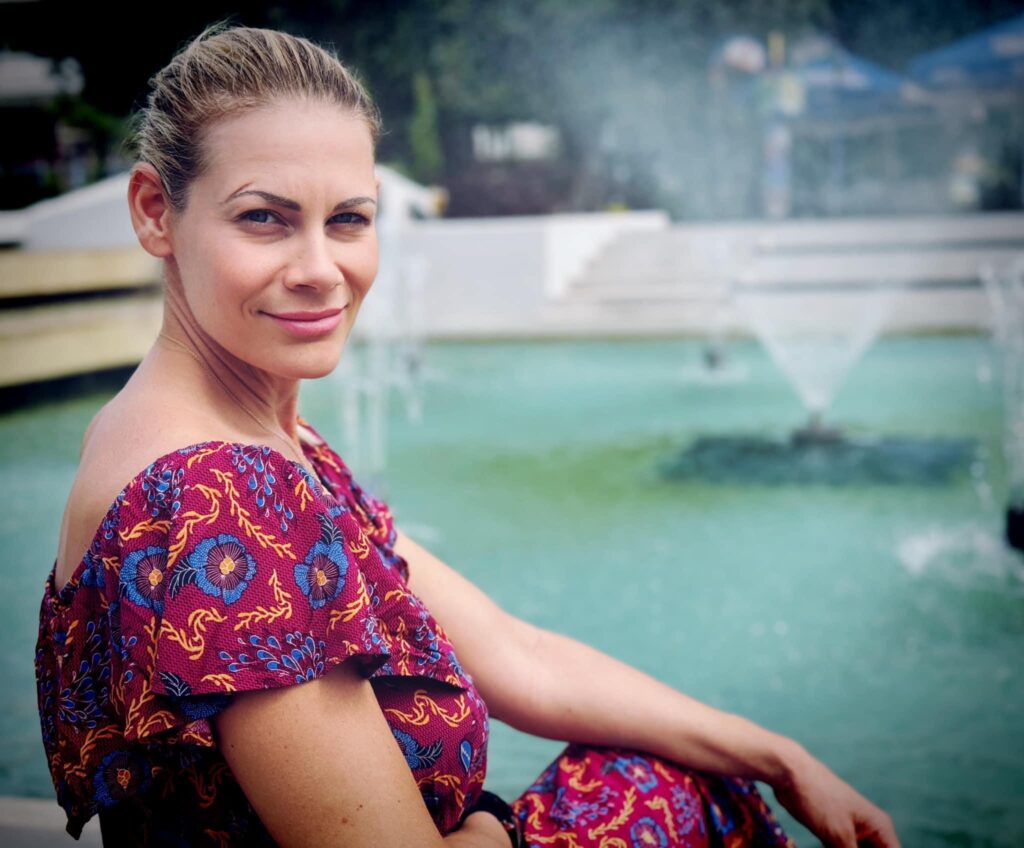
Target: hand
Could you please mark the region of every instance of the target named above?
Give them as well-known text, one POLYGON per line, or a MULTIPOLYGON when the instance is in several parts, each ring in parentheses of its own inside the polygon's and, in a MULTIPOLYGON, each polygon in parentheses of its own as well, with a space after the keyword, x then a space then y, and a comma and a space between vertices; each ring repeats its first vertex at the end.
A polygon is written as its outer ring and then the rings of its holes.
POLYGON ((826 848, 857 848, 860 844, 878 848, 901 848, 890 816, 857 792, 811 755, 802 750, 790 769, 788 779, 772 787, 777 800, 820 839, 826 848))

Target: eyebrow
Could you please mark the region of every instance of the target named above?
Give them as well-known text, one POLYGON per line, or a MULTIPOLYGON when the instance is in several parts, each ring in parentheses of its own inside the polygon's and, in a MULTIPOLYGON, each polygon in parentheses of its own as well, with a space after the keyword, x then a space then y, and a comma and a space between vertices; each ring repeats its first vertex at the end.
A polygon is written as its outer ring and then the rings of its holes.
MULTIPOLYGON (((251 189, 237 192, 228 197, 223 203, 226 204, 234 199, 246 195, 256 195, 273 204, 296 211, 301 211, 301 207, 298 202, 272 193, 259 190, 251 189)), ((332 212, 353 208, 367 203, 376 205, 376 201, 369 197, 361 196, 339 202, 334 208, 332 212)))

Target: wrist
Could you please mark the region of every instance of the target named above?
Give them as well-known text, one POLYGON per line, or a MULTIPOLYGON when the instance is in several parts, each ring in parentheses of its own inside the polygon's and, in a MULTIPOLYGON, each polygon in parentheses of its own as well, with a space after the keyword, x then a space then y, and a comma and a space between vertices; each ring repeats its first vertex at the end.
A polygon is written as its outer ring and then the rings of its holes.
POLYGON ((780 737, 779 741, 772 751, 770 761, 769 772, 763 780, 774 788, 783 789, 791 787, 794 783, 797 775, 805 766, 809 759, 813 759, 807 750, 796 741, 785 737, 780 737))
POLYGON ((464 812, 460 824, 460 828, 466 828, 468 822, 472 822, 472 829, 485 828, 488 834, 502 835, 503 844, 518 848, 522 845, 518 821, 510 805, 498 796, 483 789, 477 800, 464 812))

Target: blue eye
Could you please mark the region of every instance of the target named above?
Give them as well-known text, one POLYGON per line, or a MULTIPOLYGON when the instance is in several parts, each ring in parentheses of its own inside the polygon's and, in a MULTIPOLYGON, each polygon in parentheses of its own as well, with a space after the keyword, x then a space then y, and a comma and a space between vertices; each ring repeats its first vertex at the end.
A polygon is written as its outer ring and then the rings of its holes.
POLYGON ((348 212, 344 213, 340 213, 333 218, 342 224, 368 224, 369 220, 364 216, 358 213, 348 212))
POLYGON ((244 213, 241 217, 244 220, 256 223, 271 223, 271 217, 273 214, 270 210, 262 209, 256 209, 244 213), (266 220, 258 220, 254 216, 268 216, 266 220))

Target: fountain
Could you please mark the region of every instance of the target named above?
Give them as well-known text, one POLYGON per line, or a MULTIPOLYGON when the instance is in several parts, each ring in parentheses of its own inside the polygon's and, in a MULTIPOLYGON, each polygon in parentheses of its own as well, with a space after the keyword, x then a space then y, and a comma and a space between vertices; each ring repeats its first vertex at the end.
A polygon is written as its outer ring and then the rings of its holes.
POLYGON ((699 362, 684 366, 680 375, 685 382, 707 385, 730 385, 745 381, 749 375, 746 366, 735 361, 728 349, 728 325, 732 310, 728 270, 744 260, 746 248, 734 238, 727 238, 720 231, 704 234, 696 248, 705 250, 709 257, 709 268, 715 272, 708 275, 714 294, 709 298, 710 306, 699 362), (721 273, 721 279, 715 278, 715 273, 721 273))
POLYGON ((770 273, 763 277, 751 270, 740 276, 731 289, 731 301, 795 391, 807 412, 807 420, 782 439, 760 436, 702 436, 661 471, 669 478, 698 478, 720 482, 789 483, 942 485, 969 466, 976 448, 971 440, 852 434, 826 422, 827 411, 846 378, 871 347, 904 292, 905 281, 878 273, 867 282, 845 279, 846 267, 834 276, 834 262, 826 258, 814 266, 790 266, 785 255, 773 255, 769 260, 770 273))
POLYGON ((993 338, 999 354, 1004 412, 1003 451, 1008 477, 1008 498, 1006 508, 1005 538, 1008 545, 1024 553, 1024 255, 1009 265, 997 268, 988 264, 982 271, 981 277, 991 306, 993 338))
POLYGON ((791 434, 795 443, 839 442, 843 439, 842 431, 825 425, 824 416, 843 382, 877 337, 895 301, 898 289, 892 286, 870 285, 840 289, 818 285, 761 285, 744 279, 733 290, 733 301, 745 316, 776 365, 795 389, 808 413, 808 423, 791 434))
POLYGON ((409 248, 416 215, 436 214, 436 191, 424 188, 386 169, 381 169, 383 204, 376 222, 381 248, 379 270, 370 294, 361 305, 354 337, 348 344, 333 377, 342 392, 341 412, 347 464, 358 470, 362 484, 384 498, 386 483, 388 409, 393 389, 398 391, 410 419, 418 422, 422 415, 422 382, 424 375, 424 289, 428 271, 426 259, 409 248))

